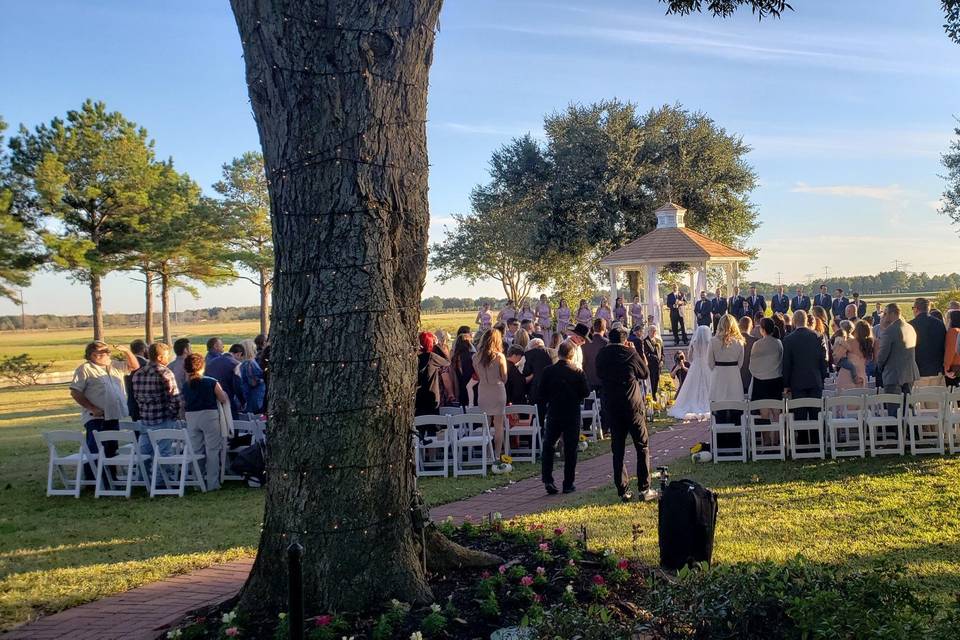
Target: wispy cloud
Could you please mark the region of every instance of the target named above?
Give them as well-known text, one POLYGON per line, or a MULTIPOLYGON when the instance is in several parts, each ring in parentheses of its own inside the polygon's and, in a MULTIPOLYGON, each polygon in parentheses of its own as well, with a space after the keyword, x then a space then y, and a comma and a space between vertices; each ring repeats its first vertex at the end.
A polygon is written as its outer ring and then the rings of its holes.
POLYGON ((542 135, 542 125, 538 124, 534 125, 514 124, 516 125, 504 125, 481 123, 445 122, 438 122, 433 125, 444 130, 460 134, 502 137, 515 136, 520 136, 529 132, 535 135, 542 135))
POLYGON ((813 186, 800 182, 790 189, 791 192, 849 198, 861 198, 891 202, 903 199, 908 193, 897 184, 882 186, 860 185, 835 185, 813 186))

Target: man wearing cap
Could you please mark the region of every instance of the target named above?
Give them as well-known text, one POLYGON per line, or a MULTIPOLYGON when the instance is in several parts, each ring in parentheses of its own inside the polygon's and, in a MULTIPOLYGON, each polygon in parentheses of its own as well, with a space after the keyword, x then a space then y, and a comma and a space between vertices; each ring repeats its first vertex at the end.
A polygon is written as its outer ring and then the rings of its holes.
POLYGON ((581 323, 577 323, 564 341, 564 343, 570 343, 573 348, 573 354, 570 362, 573 367, 579 370, 583 371, 583 356, 581 346, 587 341, 589 334, 589 327, 585 324, 581 323))

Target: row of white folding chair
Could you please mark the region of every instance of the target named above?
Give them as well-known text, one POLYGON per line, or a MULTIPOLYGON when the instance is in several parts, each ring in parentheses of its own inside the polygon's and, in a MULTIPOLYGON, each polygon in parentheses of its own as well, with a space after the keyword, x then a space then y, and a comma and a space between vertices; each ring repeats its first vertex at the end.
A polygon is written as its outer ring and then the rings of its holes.
POLYGON ((488 463, 493 463, 493 449, 488 417, 483 413, 471 413, 452 416, 429 415, 416 417, 414 425, 420 432, 431 427, 436 433, 422 438, 417 434, 413 434, 413 443, 417 476, 447 476, 452 456, 453 477, 464 475, 486 475, 488 463), (440 459, 428 460, 424 454, 430 450, 437 451, 440 459))
POLYGON ((583 402, 581 406, 581 434, 587 437, 588 441, 592 442, 596 442, 604 438, 602 427, 601 410, 601 401, 597 396, 596 391, 592 391, 583 402))
MULTIPOLYGON (((504 413, 504 446, 505 452, 518 462, 535 462, 542 449, 542 423, 536 405, 526 404, 506 405, 504 413), (519 439, 520 446, 514 447, 511 442, 515 438, 519 439), (523 438, 529 438, 529 446, 523 446, 523 438), (514 424, 511 424, 511 416, 514 416, 514 424)), ((454 416, 483 413, 478 407, 445 406, 440 408, 440 414, 446 416, 454 416)))

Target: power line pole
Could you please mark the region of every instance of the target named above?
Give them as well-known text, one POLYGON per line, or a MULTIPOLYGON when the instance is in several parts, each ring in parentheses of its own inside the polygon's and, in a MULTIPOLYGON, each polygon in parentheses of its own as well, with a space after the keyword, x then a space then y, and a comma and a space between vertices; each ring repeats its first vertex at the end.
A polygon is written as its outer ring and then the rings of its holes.
POLYGON ((894 259, 894 271, 898 271, 905 270, 905 268, 911 266, 910 264, 898 259, 894 259))
POLYGON ((827 281, 829 280, 829 268, 828 266, 824 266, 824 280, 827 281))
POLYGON ((783 272, 778 271, 777 273, 776 271, 777 279, 777 283, 778 285, 782 285, 782 279, 781 281, 782 273, 783 272))

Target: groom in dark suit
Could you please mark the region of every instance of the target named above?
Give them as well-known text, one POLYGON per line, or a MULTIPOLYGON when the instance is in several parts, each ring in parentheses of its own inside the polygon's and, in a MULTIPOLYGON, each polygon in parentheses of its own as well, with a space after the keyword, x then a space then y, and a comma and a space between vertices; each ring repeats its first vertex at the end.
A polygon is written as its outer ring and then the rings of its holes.
POLYGON ((829 313, 832 308, 832 300, 827 290, 827 286, 822 284, 819 288, 819 292, 814 299, 814 305, 821 307, 829 313))
POLYGON ((789 298, 785 295, 783 286, 779 286, 777 294, 772 297, 771 306, 773 313, 779 313, 786 314, 789 310, 790 303, 789 298))
POLYGON ((715 293, 715 297, 712 302, 713 328, 714 333, 720 318, 727 313, 728 309, 727 303, 727 299, 723 296, 720 288, 718 288, 715 293))
POLYGON ((733 290, 733 294, 728 301, 728 312, 739 320, 743 315, 743 307, 744 297, 740 294, 740 290, 738 286, 735 286, 733 290))
POLYGON ((711 301, 707 299, 707 295, 705 291, 701 291, 700 298, 694 306, 694 310, 696 318, 697 326, 711 326, 713 319, 712 309, 713 305, 711 301))
POLYGON ((791 308, 794 312, 799 310, 808 311, 810 310, 811 304, 809 297, 803 294, 803 288, 797 288, 796 292, 796 296, 793 297, 791 301, 791 308))
POLYGON ((671 330, 674 337, 674 345, 680 345, 681 333, 684 344, 688 344, 688 338, 685 329, 683 314, 683 309, 686 304, 686 300, 684 294, 680 292, 677 284, 674 284, 672 292, 667 297, 667 305, 670 311, 671 330))

